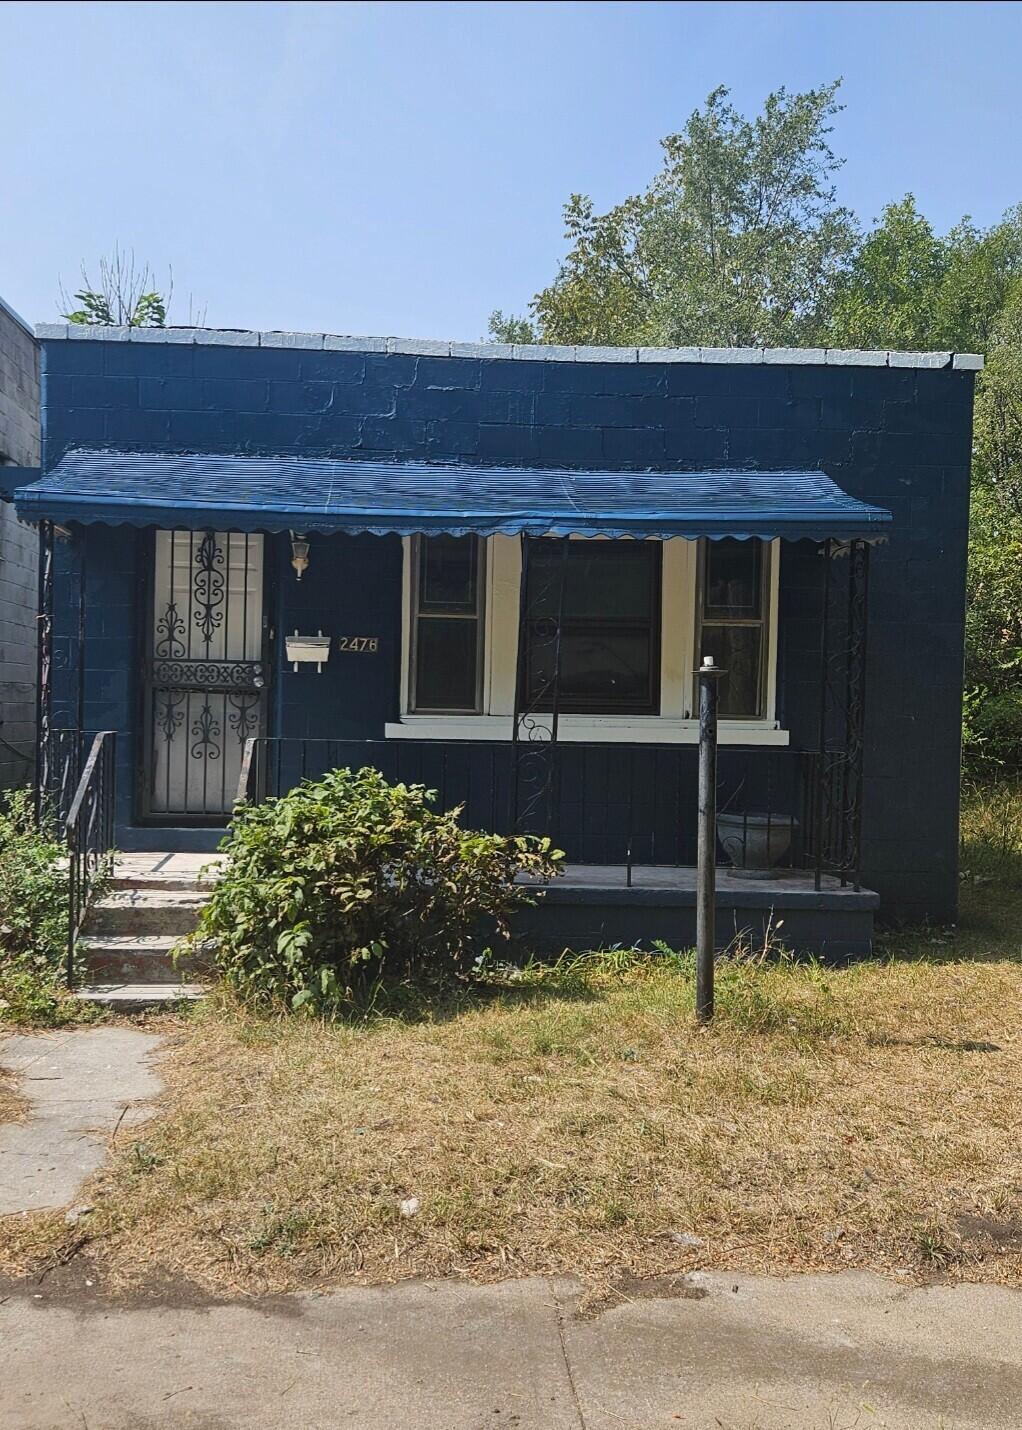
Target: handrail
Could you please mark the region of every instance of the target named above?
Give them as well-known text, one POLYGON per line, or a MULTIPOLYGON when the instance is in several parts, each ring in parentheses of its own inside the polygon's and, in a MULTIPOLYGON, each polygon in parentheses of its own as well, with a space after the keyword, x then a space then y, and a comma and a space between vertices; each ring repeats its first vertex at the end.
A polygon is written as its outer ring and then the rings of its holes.
POLYGON ((104 741, 107 735, 113 736, 113 732, 100 732, 94 738, 69 809, 66 821, 66 829, 69 841, 76 829, 95 771, 100 759, 104 741))
POLYGON ((67 814, 65 830, 69 862, 68 916, 66 971, 69 988, 74 986, 76 948, 86 914, 102 868, 113 847, 116 731, 102 731, 95 735, 67 814))

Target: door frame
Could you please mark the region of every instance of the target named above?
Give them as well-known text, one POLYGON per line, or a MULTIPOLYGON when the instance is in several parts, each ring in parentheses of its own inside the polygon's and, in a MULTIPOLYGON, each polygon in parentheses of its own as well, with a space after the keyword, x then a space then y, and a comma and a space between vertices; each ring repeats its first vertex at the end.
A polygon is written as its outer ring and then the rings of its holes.
POLYGON ((153 691, 150 676, 153 659, 157 531, 168 530, 193 535, 222 529, 234 534, 262 537, 262 579, 260 660, 265 673, 265 683, 261 692, 260 733, 265 736, 271 733, 276 701, 275 622, 273 616, 276 606, 277 545, 274 533, 202 526, 164 528, 153 525, 138 531, 138 554, 143 575, 141 612, 137 630, 136 701, 138 739, 133 798, 133 819, 136 826, 152 828, 225 828, 231 814, 193 814, 169 811, 153 811, 149 806, 154 764, 153 691))

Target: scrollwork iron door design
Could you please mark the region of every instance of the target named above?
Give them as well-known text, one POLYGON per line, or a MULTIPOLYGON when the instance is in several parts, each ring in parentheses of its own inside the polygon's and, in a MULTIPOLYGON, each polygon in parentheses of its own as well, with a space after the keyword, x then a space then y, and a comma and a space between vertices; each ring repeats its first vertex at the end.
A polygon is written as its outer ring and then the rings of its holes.
POLYGON ((229 813, 238 778, 246 738, 263 733, 267 665, 265 648, 263 536, 233 532, 160 530, 155 535, 149 648, 146 669, 148 745, 145 813, 153 818, 218 823, 229 813))

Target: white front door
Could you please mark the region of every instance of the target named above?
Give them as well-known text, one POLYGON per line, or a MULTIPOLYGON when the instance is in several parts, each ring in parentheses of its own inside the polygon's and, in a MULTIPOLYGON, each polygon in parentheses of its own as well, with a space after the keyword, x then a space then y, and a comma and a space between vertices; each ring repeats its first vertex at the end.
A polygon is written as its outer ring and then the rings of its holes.
POLYGON ((236 792, 245 738, 263 733, 266 676, 264 626, 264 552, 262 535, 231 532, 158 530, 155 535, 147 687, 148 752, 146 813, 151 816, 220 823, 231 808, 236 792))

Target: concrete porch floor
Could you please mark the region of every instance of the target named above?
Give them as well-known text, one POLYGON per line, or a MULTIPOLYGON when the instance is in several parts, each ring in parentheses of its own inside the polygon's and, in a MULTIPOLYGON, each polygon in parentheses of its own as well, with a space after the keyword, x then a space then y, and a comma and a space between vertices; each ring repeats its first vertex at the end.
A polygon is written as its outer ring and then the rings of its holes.
MULTIPOLYGON (((613 945, 647 947, 660 940, 675 948, 692 947, 695 937, 696 870, 692 867, 632 866, 630 887, 626 867, 567 864, 561 877, 544 887, 535 906, 519 910, 514 919, 515 942, 542 952, 591 949, 613 945)), ((836 961, 871 954, 874 917, 880 897, 872 890, 842 886, 837 878, 825 875, 817 891, 812 872, 788 871, 773 879, 752 879, 719 867, 716 896, 718 945, 723 949, 739 939, 757 944, 769 937, 798 952, 812 952, 836 961)), ((116 873, 154 887, 196 880, 201 869, 217 866, 216 855, 164 850, 120 854, 116 873)))

